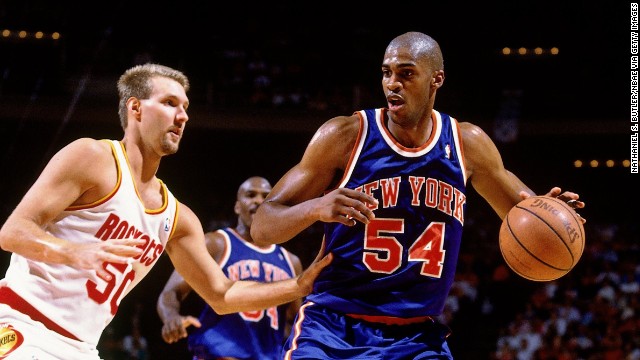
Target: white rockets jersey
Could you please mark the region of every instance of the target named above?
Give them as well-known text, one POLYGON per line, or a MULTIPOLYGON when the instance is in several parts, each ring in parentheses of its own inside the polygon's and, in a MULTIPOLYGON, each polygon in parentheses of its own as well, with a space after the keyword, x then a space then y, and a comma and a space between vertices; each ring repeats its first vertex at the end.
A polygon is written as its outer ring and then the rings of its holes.
POLYGON ((146 240, 143 254, 127 264, 106 263, 102 266, 112 274, 112 280, 108 282, 100 279, 93 270, 76 269, 71 266, 33 261, 14 253, 2 285, 7 286, 45 317, 43 321, 50 328, 63 329, 81 341, 96 345, 104 329, 111 321, 115 315, 121 300, 150 270, 163 252, 176 224, 178 203, 162 181, 163 206, 157 209, 146 209, 139 196, 131 175, 126 152, 122 143, 114 140, 104 140, 110 143, 117 165, 118 181, 111 193, 93 204, 69 207, 58 216, 45 230, 54 236, 76 243, 88 243, 127 238, 141 238, 146 240))

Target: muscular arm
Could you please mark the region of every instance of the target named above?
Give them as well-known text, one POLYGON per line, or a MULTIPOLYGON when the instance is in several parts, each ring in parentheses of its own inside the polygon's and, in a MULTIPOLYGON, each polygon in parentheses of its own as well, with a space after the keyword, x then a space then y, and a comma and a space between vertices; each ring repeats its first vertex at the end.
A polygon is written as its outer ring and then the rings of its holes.
POLYGON ((233 281, 228 279, 206 249, 201 223, 193 212, 183 204, 180 204, 180 215, 174 235, 167 244, 166 249, 176 270, 193 289, 219 314, 223 314, 267 308, 290 302, 310 293, 314 281, 319 273, 332 260, 331 256, 327 256, 315 262, 301 275, 296 278, 268 283, 264 283, 252 281, 233 281))
POLYGON ((288 171, 275 185, 264 203, 259 207, 252 224, 251 235, 256 243, 261 244, 283 243, 289 240, 317 221, 338 222, 353 226, 353 219, 364 222, 373 217, 372 211, 366 206, 366 202, 375 202, 374 198, 361 192, 349 189, 337 189, 328 194, 321 196, 326 190, 338 183, 347 165, 358 135, 360 123, 356 115, 349 117, 339 117, 331 119, 320 127, 308 145, 300 162, 288 171))
POLYGON ((460 123, 463 142, 463 147, 468 175, 474 189, 485 199, 498 215, 502 219, 513 206, 523 199, 520 192, 524 191, 531 195, 536 195, 517 176, 505 168, 500 154, 494 143, 486 133, 479 127, 470 123, 460 123))
POLYGON ((67 265, 85 269, 94 269, 101 278, 109 280, 110 275, 102 267, 103 262, 126 263, 129 258, 139 255, 141 250, 133 246, 144 244, 142 240, 115 240, 106 242, 86 243, 77 243, 55 237, 47 233, 44 228, 64 210, 71 205, 89 204, 105 196, 115 187, 117 180, 116 166, 110 147, 106 142, 86 138, 74 141, 54 155, 38 178, 8 218, 0 231, 0 245, 3 250, 17 253, 33 260, 67 265))
MULTIPOLYGON (((502 220, 510 209, 523 199, 536 194, 527 187, 517 176, 505 168, 500 154, 495 144, 485 132, 477 126, 470 123, 460 123, 467 173, 473 187, 491 206, 502 220)), ((574 208, 584 208, 585 203, 579 200, 579 195, 570 191, 562 191, 560 187, 554 187, 544 195, 558 198, 564 201, 575 200, 574 208)), ((587 221, 581 217, 581 222, 587 221)))

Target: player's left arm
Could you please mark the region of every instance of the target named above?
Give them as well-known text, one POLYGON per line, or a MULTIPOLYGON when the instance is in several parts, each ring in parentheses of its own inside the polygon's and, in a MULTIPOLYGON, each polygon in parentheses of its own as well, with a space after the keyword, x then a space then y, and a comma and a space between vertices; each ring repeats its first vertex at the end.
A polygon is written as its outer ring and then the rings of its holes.
POLYGON ((485 199, 498 215, 502 219, 513 206, 523 199, 520 194, 523 191, 531 195, 536 195, 515 174, 505 169, 501 155, 494 143, 486 133, 479 127, 470 123, 459 123, 461 132, 467 175, 474 189, 485 199))
POLYGON ((202 323, 194 316, 180 314, 182 300, 183 302, 192 289, 186 282, 178 272, 174 270, 168 280, 158 298, 156 306, 157 312, 163 323, 161 331, 162 338, 168 343, 173 343, 188 336, 187 328, 190 326, 200 327, 202 323))
MULTIPOLYGON (((474 189, 485 199, 502 220, 510 209, 523 199, 536 194, 513 173, 505 168, 501 155, 495 144, 488 135, 479 127, 473 124, 465 122, 460 124, 467 175, 474 189)), ((565 201, 576 200, 574 204, 576 208, 584 208, 584 203, 578 200, 579 194, 568 191, 563 191, 558 187, 553 187, 546 195, 560 198, 565 201)))
POLYGON ((264 309, 293 301, 310 293, 315 279, 321 270, 330 263, 332 256, 328 255, 312 264, 306 271, 292 279, 266 283, 251 281, 233 281, 227 278, 218 264, 209 253, 205 245, 203 228, 195 213, 184 204, 180 204, 180 214, 174 234, 166 246, 166 250, 176 270, 205 301, 219 314, 223 314, 264 309))

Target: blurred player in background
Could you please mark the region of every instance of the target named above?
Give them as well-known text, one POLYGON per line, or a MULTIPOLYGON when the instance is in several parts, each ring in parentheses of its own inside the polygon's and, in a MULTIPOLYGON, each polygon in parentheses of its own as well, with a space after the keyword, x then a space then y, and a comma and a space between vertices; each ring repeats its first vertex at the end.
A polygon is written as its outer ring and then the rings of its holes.
MULTIPOLYGON (((175 270, 158 299, 157 307, 159 315, 163 322, 162 337, 169 344, 188 336, 188 349, 193 355, 193 360, 235 359, 274 360, 280 357, 285 338, 302 300, 300 299, 270 309, 222 315, 217 314, 210 306, 205 306, 198 318, 180 313, 181 303, 185 300, 192 289, 175 270), (190 332, 186 330, 191 326, 195 327, 190 332)), ((205 234, 209 254, 216 260, 229 279, 248 280, 266 282, 293 277, 302 271, 302 265, 299 258, 278 245, 256 246, 251 237, 250 230, 254 213, 271 190, 271 185, 267 179, 255 176, 248 179, 241 184, 238 190, 234 210, 237 216, 237 225, 233 228, 225 228, 205 234)))

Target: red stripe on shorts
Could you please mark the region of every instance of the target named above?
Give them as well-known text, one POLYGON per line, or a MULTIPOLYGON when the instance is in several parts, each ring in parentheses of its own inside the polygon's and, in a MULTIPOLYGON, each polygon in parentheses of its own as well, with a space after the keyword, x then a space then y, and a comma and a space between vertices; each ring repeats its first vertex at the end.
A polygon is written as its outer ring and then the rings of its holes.
POLYGON ((407 318, 403 318, 387 316, 378 316, 355 314, 347 314, 347 316, 358 319, 373 323, 380 323, 388 325, 406 325, 419 323, 426 322, 434 322, 434 320, 431 316, 427 316, 407 318))
POLYGON ((47 317, 8 287, 0 287, 0 303, 3 303, 9 306, 15 310, 29 316, 30 318, 43 324, 49 329, 59 334, 74 340, 81 341, 81 340, 48 318, 47 317))

